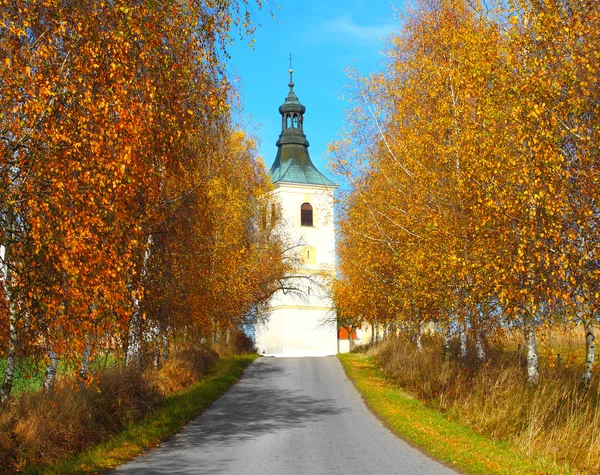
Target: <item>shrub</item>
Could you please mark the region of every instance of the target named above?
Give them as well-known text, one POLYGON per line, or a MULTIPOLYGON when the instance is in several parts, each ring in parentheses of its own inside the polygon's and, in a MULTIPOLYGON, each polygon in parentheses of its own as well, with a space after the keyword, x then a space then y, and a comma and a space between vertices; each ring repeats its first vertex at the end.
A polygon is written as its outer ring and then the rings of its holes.
POLYGON ((19 397, 8 401, 0 408, 0 473, 14 473, 31 466, 48 464, 64 458, 68 454, 107 439, 130 423, 142 419, 159 404, 163 397, 182 390, 205 375, 217 359, 217 353, 209 348, 188 348, 174 355, 159 369, 150 368, 143 372, 115 363, 104 370, 94 374, 88 387, 81 389, 73 379, 64 378, 58 381, 53 392, 42 391, 22 393, 19 397))

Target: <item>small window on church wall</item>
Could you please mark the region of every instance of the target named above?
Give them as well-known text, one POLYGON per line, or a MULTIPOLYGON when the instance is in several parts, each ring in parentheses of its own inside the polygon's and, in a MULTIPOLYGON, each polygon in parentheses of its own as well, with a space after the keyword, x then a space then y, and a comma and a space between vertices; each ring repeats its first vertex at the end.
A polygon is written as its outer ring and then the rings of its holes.
POLYGON ((290 124, 291 120, 289 115, 286 115, 286 128, 289 128, 290 126, 290 124))
POLYGON ((312 206, 308 203, 303 203, 301 206, 301 226, 313 226, 313 210, 312 206))
POLYGON ((298 126, 298 118, 297 114, 294 114, 293 121, 293 127, 297 128, 298 126))
POLYGON ((301 252, 302 260, 304 264, 316 264, 316 250, 314 247, 310 246, 304 246, 301 252))

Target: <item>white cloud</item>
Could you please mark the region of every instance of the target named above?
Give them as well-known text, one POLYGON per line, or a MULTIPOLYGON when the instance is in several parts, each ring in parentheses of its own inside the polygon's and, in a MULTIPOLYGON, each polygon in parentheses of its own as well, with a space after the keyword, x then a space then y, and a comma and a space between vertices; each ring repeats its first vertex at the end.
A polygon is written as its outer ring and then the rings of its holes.
POLYGON ((325 30, 336 35, 339 39, 359 40, 363 42, 374 43, 389 36, 396 27, 394 23, 387 21, 379 24, 369 25, 361 25, 355 22, 350 14, 346 14, 324 24, 325 30))

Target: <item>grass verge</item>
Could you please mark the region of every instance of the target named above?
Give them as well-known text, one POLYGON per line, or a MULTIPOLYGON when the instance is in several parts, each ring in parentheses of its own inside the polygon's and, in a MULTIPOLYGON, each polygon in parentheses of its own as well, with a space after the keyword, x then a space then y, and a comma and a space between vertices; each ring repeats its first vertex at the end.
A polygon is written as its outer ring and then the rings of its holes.
POLYGON ((177 432, 184 425, 196 416, 222 395, 239 379, 247 365, 256 359, 258 355, 244 354, 220 358, 207 376, 178 393, 166 397, 155 411, 139 422, 130 424, 126 429, 107 441, 94 446, 81 453, 68 456, 65 460, 51 466, 28 469, 25 474, 42 474, 46 475, 99 473, 115 467, 157 445, 177 432))
POLYGON ((362 395, 370 409, 386 423, 391 430, 428 454, 468 474, 505 475, 530 474, 571 474, 578 473, 567 466, 542 458, 530 458, 520 453, 517 447, 508 442, 495 441, 478 433, 472 429, 448 418, 443 414, 428 406, 400 388, 389 379, 370 357, 363 354, 352 353, 338 355, 348 376, 362 395))

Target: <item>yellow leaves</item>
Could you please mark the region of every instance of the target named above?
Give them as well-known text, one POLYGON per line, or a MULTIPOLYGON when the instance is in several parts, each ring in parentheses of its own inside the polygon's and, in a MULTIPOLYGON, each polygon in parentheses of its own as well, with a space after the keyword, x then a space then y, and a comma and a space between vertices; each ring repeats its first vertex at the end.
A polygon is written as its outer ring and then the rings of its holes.
MULTIPOLYGON (((191 322, 197 308, 207 309, 221 322, 231 321, 251 305, 249 295, 261 295, 263 288, 249 289, 251 280, 267 287, 281 275, 278 252, 269 253, 259 245, 243 247, 256 236, 243 234, 251 227, 253 195, 264 194, 269 180, 254 166, 250 141, 236 149, 229 142, 228 120, 213 120, 219 114, 229 114, 227 99, 230 89, 224 75, 224 65, 210 58, 217 57, 222 31, 204 31, 212 40, 203 44, 195 29, 199 17, 184 4, 174 3, 168 17, 161 4, 118 2, 114 9, 93 1, 84 10, 76 6, 67 13, 56 10, 56 2, 34 2, 26 6, 33 11, 8 20, 0 67, 3 73, 0 89, 5 113, 3 126, 12 133, 10 146, 19 152, 5 156, 2 168, 17 170, 10 196, 3 197, 6 209, 12 207, 25 230, 15 245, 23 259, 14 264, 22 276, 23 299, 38 297, 45 302, 39 316, 45 322, 61 321, 59 326, 40 325, 45 330, 34 337, 36 342, 63 338, 66 351, 79 352, 89 318, 98 319, 98 338, 113 342, 115 333, 121 335, 132 313, 132 287, 140 300, 148 297, 137 291, 144 279, 168 289, 168 278, 159 271, 168 264, 176 275, 174 288, 189 291, 190 301, 180 302, 180 295, 152 292, 165 298, 163 303, 176 309, 171 314, 191 322), (224 269, 239 277, 226 295, 232 300, 214 304, 197 282, 212 278, 203 255, 194 253, 208 238, 212 224, 219 231, 220 259, 224 269), (236 167, 224 167, 231 176, 221 176, 222 181, 233 180, 227 194, 209 204, 200 199, 205 170, 216 175, 234 153, 243 155, 236 167), (186 246, 156 258, 160 237, 175 236, 186 246), (197 130, 189 117, 206 116, 208 127, 197 130), (150 230, 159 230, 155 244, 145 244, 150 230), (38 29, 40 15, 53 20, 38 29), (169 44, 169 59, 165 61, 163 44, 169 44), (152 267, 143 266, 147 249, 152 267), (192 151, 189 139, 199 133, 192 151), (139 36, 133 49, 133 33, 139 36)), ((211 331, 209 317, 200 329, 185 328, 194 334, 211 331)), ((259 236, 255 240, 275 247, 279 244, 269 236, 259 236)), ((158 318, 155 306, 145 317, 154 324, 158 318)), ((216 15, 228 5, 215 6, 216 15)), ((24 345, 31 335, 23 332, 24 345)), ((227 274, 217 276, 227 283, 227 274)))
POLYGON ((497 29, 493 18, 482 17, 478 28, 465 17, 447 24, 446 10, 463 4, 458 1, 436 2, 435 10, 418 10, 390 53, 389 76, 361 80, 354 99, 360 105, 349 114, 352 131, 347 138, 331 146, 336 172, 343 176, 349 169, 362 170, 349 180, 356 184, 342 204, 340 267, 353 291, 364 301, 351 304, 358 313, 369 305, 390 316, 395 310, 390 302, 400 302, 407 308, 414 302, 442 307, 457 298, 451 290, 470 284, 469 293, 484 301, 500 293, 506 305, 515 307, 535 295, 532 308, 545 299, 562 299, 565 306, 576 303, 570 292, 564 293, 563 285, 575 288, 585 276, 580 258, 587 251, 596 259, 600 249, 595 243, 592 204, 600 198, 596 190, 600 168, 581 158, 595 156, 589 140, 589 122, 581 116, 582 112, 598 109, 592 97, 597 97, 589 64, 597 64, 597 23, 585 28, 590 37, 575 44, 562 40, 573 32, 575 23, 549 8, 544 14, 530 17, 506 16, 512 25, 520 25, 504 37, 487 34, 497 29), (370 117, 371 101, 383 107, 387 123, 373 124, 370 117), (404 165, 414 174, 410 179, 401 171, 404 165), (363 92, 368 90, 374 100, 367 102, 363 92), (386 281, 387 274, 396 276, 393 284, 386 281), (420 237, 406 235, 406 228, 420 237), (368 269, 371 280, 363 278, 368 269))

